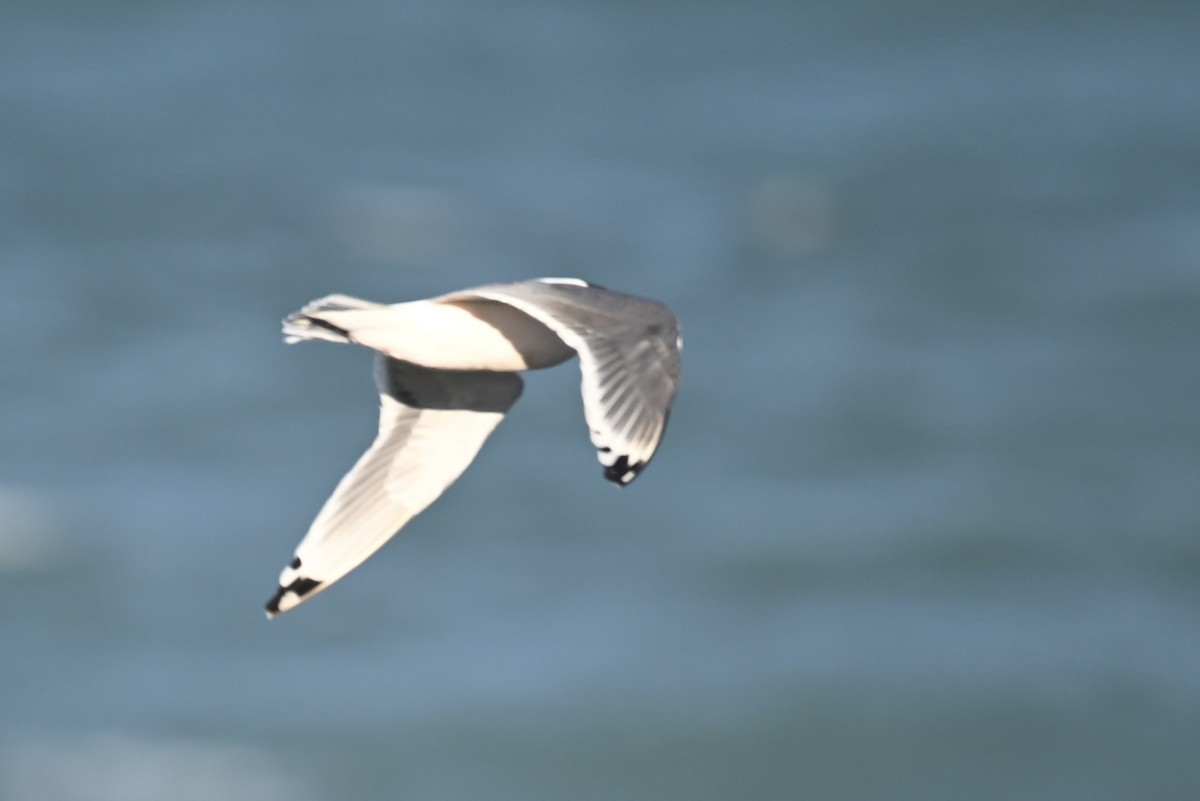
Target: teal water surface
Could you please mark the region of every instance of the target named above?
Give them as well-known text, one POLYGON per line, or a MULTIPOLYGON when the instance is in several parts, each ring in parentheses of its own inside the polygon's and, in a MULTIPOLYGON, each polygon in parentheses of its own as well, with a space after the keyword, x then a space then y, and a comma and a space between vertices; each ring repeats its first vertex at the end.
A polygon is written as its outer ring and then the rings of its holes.
POLYGON ((277 799, 1196 799, 1200 790, 1200 279, 1200 10, 1187 3, 809 2, 196 2, 11 4, 0 30, 0 277, 0 798, 8 800, 277 799), (277 321, 309 299, 337 291, 391 302, 538 274, 577 276, 670 303, 683 321, 685 376, 669 433, 655 463, 626 491, 606 485, 587 440, 572 366, 530 376, 524 396, 461 481, 352 578, 271 624, 260 609, 318 506, 375 433, 369 353, 328 345, 282 346, 277 321))

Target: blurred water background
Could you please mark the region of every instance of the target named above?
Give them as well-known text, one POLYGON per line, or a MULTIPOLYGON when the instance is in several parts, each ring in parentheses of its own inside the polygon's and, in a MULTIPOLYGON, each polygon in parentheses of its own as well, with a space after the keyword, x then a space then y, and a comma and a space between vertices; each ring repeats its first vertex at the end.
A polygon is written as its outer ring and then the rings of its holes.
POLYGON ((1200 6, 1189 2, 662 2, 483 0, 45 3, 13 0, 0 30, 0 796, 7 801, 403 799, 1197 799, 1200 785, 1200 6), (369 353, 328 345, 282 346, 277 321, 307 300, 334 290, 390 302, 538 274, 576 276, 671 303, 685 326, 685 381, 663 450, 635 485, 621 492, 602 481, 583 423, 572 366, 530 376, 524 397, 461 481, 350 580, 271 624, 260 609, 318 506, 375 433, 369 353))

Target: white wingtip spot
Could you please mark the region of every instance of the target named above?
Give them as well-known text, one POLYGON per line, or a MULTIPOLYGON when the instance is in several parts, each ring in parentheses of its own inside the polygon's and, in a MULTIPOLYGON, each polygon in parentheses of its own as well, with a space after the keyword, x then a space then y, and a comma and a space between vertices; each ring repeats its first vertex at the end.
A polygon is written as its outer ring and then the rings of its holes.
POLYGON ((274 597, 266 604, 266 614, 268 619, 272 619, 275 617, 296 607, 303 599, 300 594, 292 590, 286 589, 281 587, 274 597))

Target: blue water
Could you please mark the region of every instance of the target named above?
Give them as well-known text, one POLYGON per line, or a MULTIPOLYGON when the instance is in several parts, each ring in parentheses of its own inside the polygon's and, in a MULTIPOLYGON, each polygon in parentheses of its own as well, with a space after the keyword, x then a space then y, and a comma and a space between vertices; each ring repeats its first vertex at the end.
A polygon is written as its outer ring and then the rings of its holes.
POLYGON ((1200 87, 1200 7, 1185 2, 629 3, 591 1, 17 3, 0 28, 0 796, 4 801, 274 799, 1195 799, 1200 793, 1200 87), (328 345, 282 346, 277 321, 308 300, 334 290, 390 302, 535 275, 573 275, 670 303, 685 327, 685 379, 662 451, 635 485, 621 492, 603 482, 584 429, 573 367, 531 375, 523 398, 461 481, 369 564, 313 602, 268 624, 260 608, 320 503, 375 433, 369 353, 328 345))

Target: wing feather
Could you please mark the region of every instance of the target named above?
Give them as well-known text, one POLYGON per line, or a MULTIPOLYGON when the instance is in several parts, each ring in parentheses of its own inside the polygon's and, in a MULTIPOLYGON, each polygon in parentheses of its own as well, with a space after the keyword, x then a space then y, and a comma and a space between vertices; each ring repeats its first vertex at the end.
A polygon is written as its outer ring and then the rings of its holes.
POLYGON ((632 481, 652 458, 663 435, 681 374, 679 322, 666 306, 651 300, 617 293, 574 280, 544 279, 517 283, 489 285, 440 297, 446 301, 481 298, 508 303, 549 328, 579 354, 585 417, 606 478, 622 486, 632 481))
POLYGON ((266 605, 269 617, 288 610, 337 581, 372 555, 461 475, 521 392, 523 380, 515 373, 433 370, 379 355, 376 362, 376 378, 381 397, 379 432, 371 446, 338 484, 295 551, 295 558, 281 573, 278 591, 266 605))

